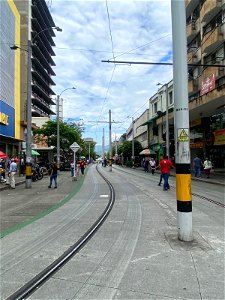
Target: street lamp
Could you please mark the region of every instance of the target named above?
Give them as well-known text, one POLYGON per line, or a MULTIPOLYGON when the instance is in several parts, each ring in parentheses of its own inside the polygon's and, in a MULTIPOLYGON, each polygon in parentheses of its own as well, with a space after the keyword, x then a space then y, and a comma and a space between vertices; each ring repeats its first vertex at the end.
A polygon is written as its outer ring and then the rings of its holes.
POLYGON ((58 27, 50 27, 42 30, 36 34, 32 40, 28 39, 28 46, 27 50, 21 48, 15 45, 14 45, 10 47, 13 51, 14 50, 20 49, 25 51, 28 53, 27 68, 27 125, 26 146, 26 176, 25 187, 27 188, 31 188, 32 168, 31 160, 32 154, 31 144, 32 140, 32 108, 31 106, 32 102, 31 98, 32 94, 31 83, 32 85, 32 63, 31 59, 32 53, 32 44, 39 34, 43 32, 51 29, 55 29, 58 31, 62 31, 62 29, 58 27))
POLYGON ((134 158, 135 160, 134 151, 134 118, 129 116, 126 118, 132 118, 132 166, 134 169, 134 158))
MULTIPOLYGON (((169 123, 168 108, 168 83, 166 83, 165 85, 164 83, 166 95, 166 156, 167 154, 169 158, 170 155, 169 150, 169 123)), ((163 84, 159 83, 158 82, 157 86, 161 86, 159 85, 163 86, 163 84)))
POLYGON ((57 95, 56 103, 57 109, 57 164, 59 170, 60 167, 60 138, 59 121, 59 101, 62 94, 66 91, 72 89, 77 89, 74 87, 70 88, 67 88, 62 91, 59 95, 57 95))

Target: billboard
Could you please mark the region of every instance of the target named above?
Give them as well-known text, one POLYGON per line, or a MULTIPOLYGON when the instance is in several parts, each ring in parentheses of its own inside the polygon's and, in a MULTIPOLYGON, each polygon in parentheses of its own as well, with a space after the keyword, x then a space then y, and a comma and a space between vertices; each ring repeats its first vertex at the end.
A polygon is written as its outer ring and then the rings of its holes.
POLYGON ((20 46, 20 16, 18 11, 15 5, 13 0, 8 0, 6 1, 0 1, 0 29, 1 27, 0 36, 0 108, 0 135, 6 136, 11 138, 20 139, 20 50, 12 51, 9 47, 15 44, 20 46))

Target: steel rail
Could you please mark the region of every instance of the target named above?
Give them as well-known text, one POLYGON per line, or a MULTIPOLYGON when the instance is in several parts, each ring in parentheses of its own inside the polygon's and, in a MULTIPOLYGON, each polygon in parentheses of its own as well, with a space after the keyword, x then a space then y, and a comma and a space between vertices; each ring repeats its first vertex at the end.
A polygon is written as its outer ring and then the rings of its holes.
POLYGON ((71 259, 91 238, 104 222, 108 216, 114 204, 115 200, 115 192, 114 188, 110 182, 100 173, 96 165, 96 169, 99 174, 105 181, 109 187, 110 191, 110 198, 108 203, 105 209, 101 215, 78 241, 68 249, 58 258, 52 263, 23 286, 7 298, 6 300, 20 300, 25 299, 37 290, 37 288, 44 284, 54 273, 71 259))
MULTIPOLYGON (((206 197, 195 193, 190 193, 194 196, 202 199, 212 203, 218 206, 225 208, 225 204, 222 203, 212 199, 206 197)), ((115 169, 121 172, 127 173, 128 174, 133 175, 135 174, 129 173, 131 172, 127 172, 123 169, 119 169, 117 168, 115 169)), ((142 178, 146 178, 143 173, 142 175, 139 170, 135 170, 139 173, 138 175, 140 176, 141 175, 142 178)), ((170 188, 171 187, 175 189, 175 187, 174 186, 170 184, 170 188)), ((132 171, 134 170, 132 169, 131 169, 132 171)), ((136 173, 135 175, 136 176, 136 173)))

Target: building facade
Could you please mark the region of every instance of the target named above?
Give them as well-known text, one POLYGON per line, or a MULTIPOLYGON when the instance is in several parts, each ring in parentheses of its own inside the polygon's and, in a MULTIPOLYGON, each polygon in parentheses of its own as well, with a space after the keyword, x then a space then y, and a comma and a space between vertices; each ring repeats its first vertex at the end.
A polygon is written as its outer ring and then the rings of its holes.
POLYGON ((17 154, 20 141, 21 141, 21 135, 20 126, 21 118, 20 109, 21 103, 20 78, 21 80, 20 71, 20 65, 21 65, 19 52, 12 55, 12 52, 10 48, 10 44, 20 44, 20 26, 21 20, 19 12, 13 1, 1 1, 0 4, 0 46, 0 150, 11 156, 17 154))
POLYGON ((209 156, 216 167, 225 167, 225 58, 225 0, 187 0, 186 5, 187 43, 188 54, 187 55, 189 67, 189 78, 188 83, 189 97, 190 119, 191 149, 192 157, 196 152, 201 156, 209 156))
POLYGON ((1 115, 0 132, 1 141, 0 148, 10 156, 17 156, 22 149, 21 147, 26 144, 21 142, 26 140, 27 114, 27 88, 30 83, 32 92, 31 104, 33 117, 49 117, 55 113, 50 107, 56 103, 51 98, 55 94, 52 88, 55 84, 53 78, 55 75, 53 68, 55 64, 52 58, 55 54, 53 50, 54 44, 53 38, 55 35, 53 29, 55 25, 48 8, 45 0, 40 0, 36 1, 32 0, 23 1, 19 0, 0 1, 1 44, 0 42, 0 70, 1 74, 0 87, 0 111, 1 115), (31 67, 32 81, 27 83, 28 61, 28 40, 31 40, 31 61, 32 59, 31 67), (15 45, 18 48, 13 50, 9 48, 15 45))

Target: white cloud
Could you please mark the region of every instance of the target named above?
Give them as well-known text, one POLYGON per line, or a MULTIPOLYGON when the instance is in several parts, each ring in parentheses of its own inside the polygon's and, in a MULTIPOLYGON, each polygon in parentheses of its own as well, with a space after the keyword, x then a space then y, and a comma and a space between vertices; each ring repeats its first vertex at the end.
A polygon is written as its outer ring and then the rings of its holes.
MULTIPOLYGON (((64 102, 63 107, 64 117, 77 120, 83 118, 86 130, 84 136, 92 137, 97 143, 101 145, 103 128, 105 128, 106 145, 108 141, 108 113, 110 108, 112 112, 112 119, 122 123, 112 124, 112 133, 119 137, 129 126, 132 120, 126 116, 139 117, 148 106, 148 100, 157 90, 157 82, 166 83, 172 79, 172 66, 142 65, 116 65, 114 72, 114 64, 101 62, 113 58, 107 10, 105 1, 52 1, 50 10, 55 24, 63 29, 63 32, 57 32, 55 40, 56 46, 54 50, 56 54, 55 60, 56 66, 54 70, 57 75, 54 79, 56 84, 55 90, 58 95, 66 88, 76 86, 76 91, 69 90, 63 93, 64 102), (106 121, 106 123, 97 123, 97 121, 106 121)), ((108 6, 113 44, 113 49, 116 60, 147 62, 153 62, 172 61, 171 23, 170 0, 163 1, 108 1, 108 6)))

